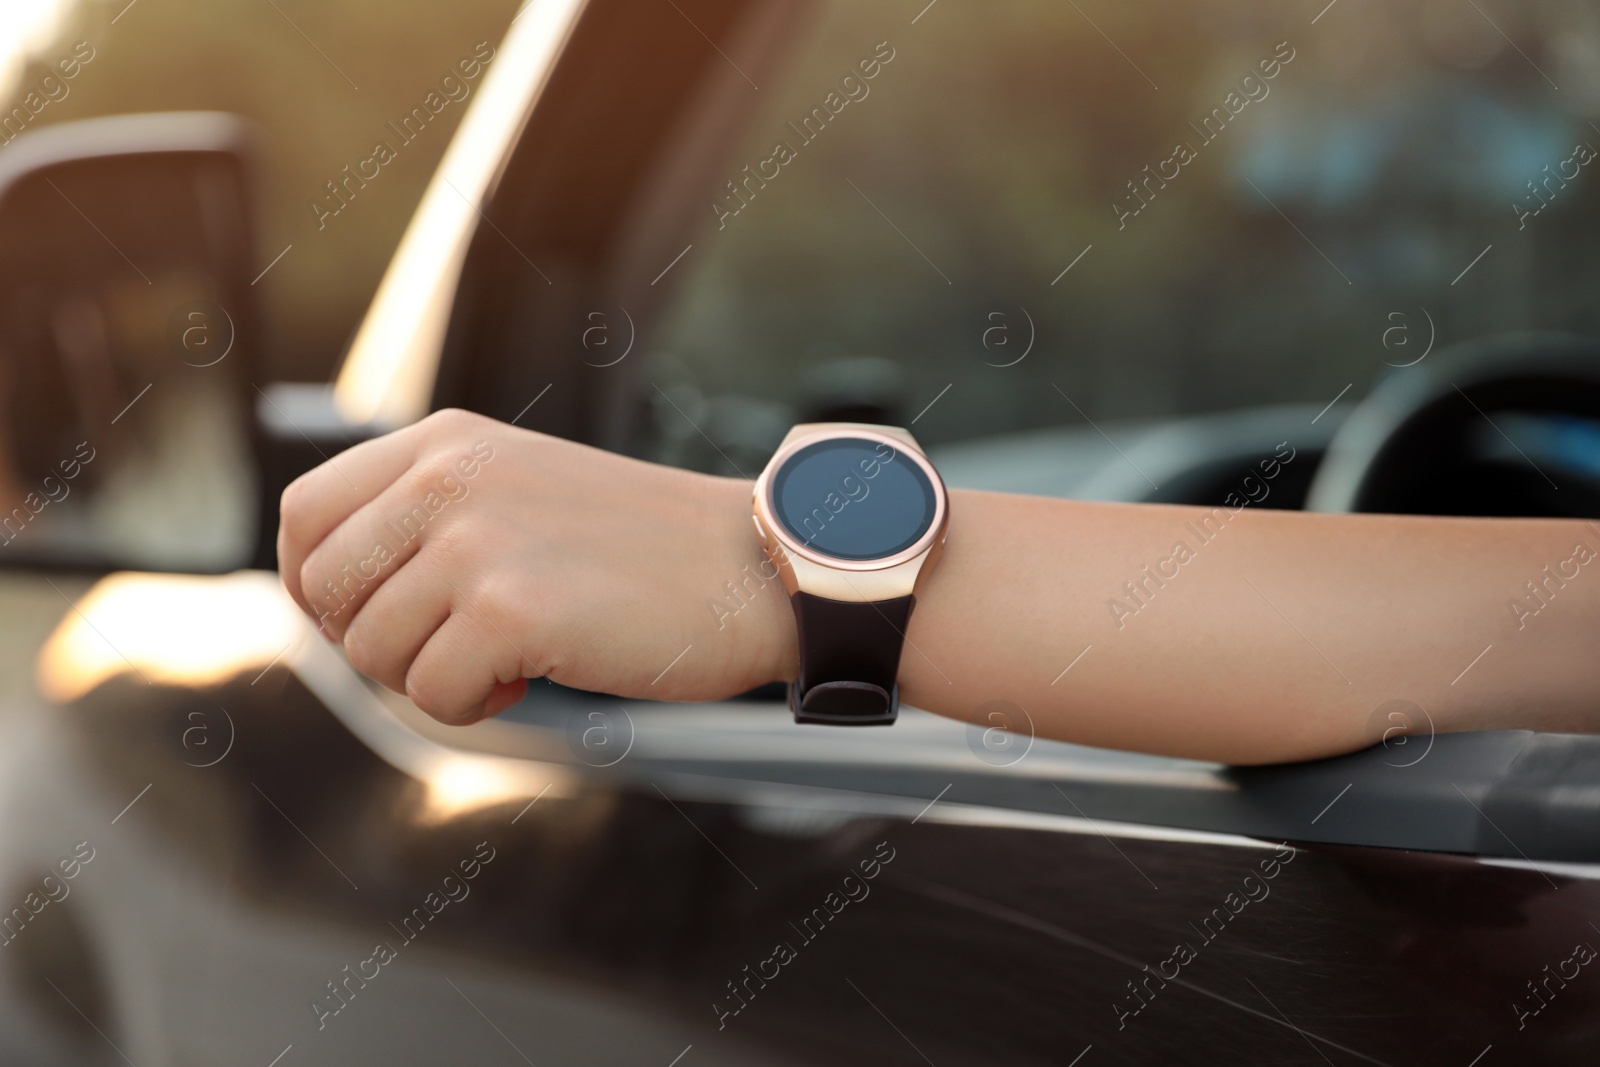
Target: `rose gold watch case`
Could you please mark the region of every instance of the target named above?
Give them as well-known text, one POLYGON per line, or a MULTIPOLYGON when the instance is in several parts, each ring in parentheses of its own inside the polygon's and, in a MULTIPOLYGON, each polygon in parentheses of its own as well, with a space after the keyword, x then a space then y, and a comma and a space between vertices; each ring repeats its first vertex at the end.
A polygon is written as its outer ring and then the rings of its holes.
POLYGON ((799 591, 844 602, 874 602, 917 594, 922 578, 931 571, 943 547, 948 527, 948 496, 941 478, 909 431, 900 428, 856 423, 799 424, 791 429, 755 483, 754 496, 755 526, 765 552, 775 565, 790 596, 799 591), (794 539, 777 519, 771 496, 772 475, 798 450, 818 441, 843 437, 863 439, 885 444, 918 465, 928 478, 935 491, 935 514, 929 528, 912 546, 890 556, 866 561, 842 560, 820 553, 794 539))

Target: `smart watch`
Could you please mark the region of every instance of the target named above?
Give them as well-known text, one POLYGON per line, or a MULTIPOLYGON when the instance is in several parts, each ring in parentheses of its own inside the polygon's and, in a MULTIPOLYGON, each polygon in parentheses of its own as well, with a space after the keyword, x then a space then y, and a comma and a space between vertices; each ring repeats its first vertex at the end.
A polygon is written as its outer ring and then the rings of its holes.
POLYGON ((789 686, 789 703, 797 722, 833 725, 888 725, 895 721, 898 708, 897 676, 908 622, 922 581, 931 572, 947 536, 948 502, 943 482, 910 433, 900 428, 854 423, 797 424, 788 434, 754 485, 754 517, 757 536, 790 595, 799 639, 799 675, 789 686))

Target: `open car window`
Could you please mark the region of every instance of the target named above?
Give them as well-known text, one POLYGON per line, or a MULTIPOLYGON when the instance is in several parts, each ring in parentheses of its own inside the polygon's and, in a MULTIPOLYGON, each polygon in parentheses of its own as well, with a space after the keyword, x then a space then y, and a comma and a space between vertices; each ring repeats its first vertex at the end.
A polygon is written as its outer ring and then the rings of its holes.
MULTIPOLYGON (((1579 174, 1534 214, 1528 184, 1587 145, 1587 96, 1554 92, 1517 40, 1549 41, 1578 86, 1587 24, 1554 6, 1494 29, 1414 3, 1359 18, 1230 4, 1173 6, 1160 12, 1018 3, 897 11, 846 4, 687 7, 714 48, 677 12, 645 27, 588 19, 512 160, 469 262, 436 403, 457 403, 664 462, 727 474, 754 474, 795 420, 856 419, 911 425, 955 485, 1064 495, 1201 502, 1238 484, 1234 460, 1293 454, 1264 506, 1297 506, 1350 401, 1454 341, 1524 330, 1591 331, 1588 188, 1579 174), (599 61, 658 65, 669 94, 618 99, 591 69, 599 61), (778 7, 794 18, 780 34, 760 25, 778 7), (596 209, 577 220, 563 207, 576 195, 596 209), (528 405, 556 387, 576 402, 528 405)), ((498 724, 526 731, 483 739, 618 774, 660 774, 927 797, 952 784, 999 811, 1066 813, 1054 783, 1076 782, 1081 815, 1144 825, 1515 856, 1493 826, 1514 818, 1547 858, 1587 856, 1567 785, 1587 776, 1587 739, 1530 733, 1434 736, 1421 709, 1405 708, 1382 746, 1315 765, 1254 772, 1035 741, 1023 720, 968 726, 909 714, 893 738, 811 734, 795 729, 775 694, 714 707, 627 704, 539 685, 498 724)))
POLYGON ((1104 444, 1084 421, 1166 419, 1266 405, 1311 405, 1295 422, 1308 442, 1329 425, 1309 420, 1349 384, 1356 399, 1379 377, 1451 342, 1519 330, 1592 331, 1596 185, 1588 164, 1600 143, 1600 28, 1579 4, 1520 5, 1500 13, 1432 1, 1317 10, 1240 2, 1166 4, 939 3, 921 12, 839 1, 816 4, 785 58, 754 81, 730 61, 711 68, 709 96, 752 96, 760 102, 716 175, 683 194, 700 218, 690 246, 659 282, 673 293, 635 373, 654 403, 633 447, 643 456, 724 472, 757 468, 793 420, 853 415, 907 425, 930 447, 1047 428, 1082 427, 1085 446, 1104 444))

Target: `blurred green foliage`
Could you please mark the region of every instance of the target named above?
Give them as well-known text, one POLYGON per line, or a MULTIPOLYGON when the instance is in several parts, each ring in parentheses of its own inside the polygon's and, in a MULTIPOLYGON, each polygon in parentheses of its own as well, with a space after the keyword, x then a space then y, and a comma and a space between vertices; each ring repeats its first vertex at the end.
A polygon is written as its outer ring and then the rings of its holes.
POLYGON ((378 139, 396 140, 384 124, 397 121, 483 40, 497 47, 517 7, 513 0, 451 0, 450 4, 383 0, 138 0, 106 0, 80 4, 61 42, 44 51, 23 79, 26 85, 73 42, 87 38, 98 54, 72 83, 70 96, 40 113, 39 124, 142 111, 221 110, 247 116, 262 127, 258 259, 263 268, 289 244, 295 247, 261 280, 269 377, 311 381, 329 375, 358 322, 465 107, 453 103, 338 217, 319 232, 310 203, 343 168, 367 157, 378 139))

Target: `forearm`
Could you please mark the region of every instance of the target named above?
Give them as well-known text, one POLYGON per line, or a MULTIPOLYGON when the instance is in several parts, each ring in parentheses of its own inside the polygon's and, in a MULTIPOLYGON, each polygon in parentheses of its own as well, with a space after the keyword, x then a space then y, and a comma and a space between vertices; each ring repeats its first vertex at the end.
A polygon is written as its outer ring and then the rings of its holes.
MULTIPOLYGON (((1488 727, 1600 730, 1600 526, 1576 521, 1445 519, 1109 504, 953 491, 946 552, 922 585, 906 634, 898 681, 906 703, 973 722, 991 700, 1017 704, 1042 737, 1237 763, 1324 756, 1365 746, 1396 726, 1444 731, 1488 727), (1409 723, 1386 717, 1391 701, 1416 704, 1409 723)), ((454 410, 353 448, 292 484, 281 501, 280 566, 287 590, 358 668, 444 722, 471 723, 520 699, 528 676, 644 700, 718 700, 799 671, 795 617, 751 527, 752 484, 645 463, 454 410)))
POLYGON ((1439 732, 1481 727, 1595 728, 1600 699, 1600 559, 1600 538, 1589 524, 1569 521, 1447 519, 1104 504, 955 490, 947 552, 925 587, 909 627, 899 682, 908 704, 967 720, 987 701, 1007 700, 1025 709, 1039 735, 1097 745, 1237 762, 1277 761, 1337 753, 1375 742, 1392 723, 1376 709, 1397 698, 1419 704, 1439 732))

